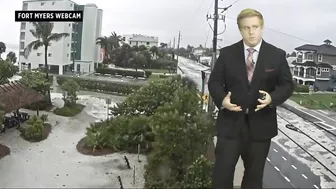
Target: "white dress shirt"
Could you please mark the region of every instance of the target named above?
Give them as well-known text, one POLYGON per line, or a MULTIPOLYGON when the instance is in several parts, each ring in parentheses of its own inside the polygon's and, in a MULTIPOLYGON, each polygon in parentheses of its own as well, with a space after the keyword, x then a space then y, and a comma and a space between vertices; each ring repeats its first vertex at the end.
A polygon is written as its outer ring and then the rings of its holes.
MULTIPOLYGON (((256 50, 255 51, 253 54, 253 63, 256 64, 257 62, 258 56, 259 54, 262 41, 262 40, 254 47, 252 47, 256 50)), ((249 53, 248 50, 250 47, 244 43, 244 49, 245 61, 247 65, 247 58, 249 53)))

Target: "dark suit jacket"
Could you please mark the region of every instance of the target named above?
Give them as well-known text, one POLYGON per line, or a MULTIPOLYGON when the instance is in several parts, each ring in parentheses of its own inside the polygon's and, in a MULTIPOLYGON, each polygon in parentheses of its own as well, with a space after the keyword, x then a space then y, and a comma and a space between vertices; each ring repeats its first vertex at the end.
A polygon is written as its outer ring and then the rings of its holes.
POLYGON ((217 136, 235 137, 238 136, 240 129, 247 123, 244 123, 246 115, 246 108, 249 108, 249 123, 252 137, 257 140, 271 139, 278 134, 277 123, 276 106, 282 104, 292 95, 294 88, 292 77, 286 58, 286 52, 264 41, 262 42, 259 53, 251 84, 248 82, 246 64, 243 41, 221 49, 220 54, 209 77, 208 86, 209 92, 215 104, 219 109, 216 124, 217 132, 217 136), (263 90, 269 93, 272 99, 272 106, 268 106, 261 110, 255 112, 255 108, 260 103, 256 100, 259 98, 259 90, 263 90), (243 112, 232 112, 226 109, 221 110, 223 98, 231 91, 231 102, 242 107, 243 112))

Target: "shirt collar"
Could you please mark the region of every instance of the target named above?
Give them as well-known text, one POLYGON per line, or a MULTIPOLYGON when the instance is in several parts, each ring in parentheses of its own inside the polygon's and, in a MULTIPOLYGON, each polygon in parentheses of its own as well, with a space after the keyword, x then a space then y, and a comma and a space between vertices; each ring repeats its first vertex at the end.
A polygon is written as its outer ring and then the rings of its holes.
MULTIPOLYGON (((257 52, 261 51, 260 50, 261 45, 263 40, 262 40, 254 47, 253 47, 256 51, 257 52)), ((250 48, 249 46, 244 43, 246 42, 243 42, 244 46, 244 49, 247 50, 250 48)))

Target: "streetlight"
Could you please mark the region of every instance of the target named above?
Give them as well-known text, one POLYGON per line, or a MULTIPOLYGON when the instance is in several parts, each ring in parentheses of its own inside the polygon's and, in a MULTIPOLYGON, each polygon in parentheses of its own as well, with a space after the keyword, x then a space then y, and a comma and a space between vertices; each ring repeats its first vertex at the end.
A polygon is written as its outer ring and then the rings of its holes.
POLYGON ((107 120, 109 117, 109 106, 111 103, 111 99, 110 98, 106 98, 107 110, 107 120))

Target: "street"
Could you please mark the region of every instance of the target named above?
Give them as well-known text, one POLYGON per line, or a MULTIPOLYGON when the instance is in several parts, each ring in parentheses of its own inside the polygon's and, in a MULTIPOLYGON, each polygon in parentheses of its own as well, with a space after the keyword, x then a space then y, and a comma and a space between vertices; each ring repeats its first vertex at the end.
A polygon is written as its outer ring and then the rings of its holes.
MULTIPOLYGON (((288 136, 295 141, 301 146, 333 171, 336 172, 336 167, 335 165, 336 157, 329 154, 315 143, 303 135, 290 130, 284 126, 288 123, 278 117, 278 128, 286 134, 286 136, 280 132, 278 136, 273 139, 265 167, 264 185, 268 188, 323 188, 336 186, 336 178, 325 169, 299 147, 288 138, 288 136)), ((324 146, 330 150, 335 152, 334 143, 336 139, 328 136, 325 132, 320 130, 310 123, 306 122, 298 116, 283 108, 279 107, 277 113, 287 120, 291 121, 296 126, 310 134, 314 135, 314 138, 324 144, 324 146)), ((183 71, 184 75, 191 78, 196 82, 200 90, 202 83, 200 70, 207 70, 209 68, 182 57, 179 57, 179 66, 183 71)), ((325 115, 320 111, 308 111, 314 119, 313 121, 322 124, 335 132, 336 121, 331 116, 325 115)), ((207 91, 207 87, 205 87, 205 91, 207 91)))

